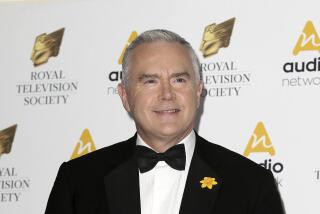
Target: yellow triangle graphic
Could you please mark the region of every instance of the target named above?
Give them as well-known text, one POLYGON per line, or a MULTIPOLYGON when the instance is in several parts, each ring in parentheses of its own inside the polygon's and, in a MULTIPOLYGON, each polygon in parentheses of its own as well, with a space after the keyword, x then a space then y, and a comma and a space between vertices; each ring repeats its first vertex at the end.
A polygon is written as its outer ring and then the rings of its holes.
POLYGON ((121 65, 123 60, 124 54, 126 50, 133 40, 134 41, 137 37, 138 35, 136 31, 132 31, 132 33, 131 33, 125 46, 123 49, 121 54, 118 60, 118 64, 121 65))
POLYGON ((82 134, 80 139, 76 145, 76 146, 71 157, 71 159, 74 159, 89 153, 96 150, 95 146, 89 131, 88 129, 85 129, 82 134))
POLYGON ((262 122, 258 122, 253 134, 250 139, 244 152, 244 156, 248 157, 251 153, 260 153, 264 152, 268 153, 272 156, 275 155, 275 150, 273 146, 269 136, 267 132, 263 123, 262 122))
POLYGON ((298 40, 293 50, 293 55, 297 55, 300 51, 320 51, 320 39, 318 34, 312 22, 313 21, 307 21, 307 22, 303 30, 303 32, 298 39, 298 40))

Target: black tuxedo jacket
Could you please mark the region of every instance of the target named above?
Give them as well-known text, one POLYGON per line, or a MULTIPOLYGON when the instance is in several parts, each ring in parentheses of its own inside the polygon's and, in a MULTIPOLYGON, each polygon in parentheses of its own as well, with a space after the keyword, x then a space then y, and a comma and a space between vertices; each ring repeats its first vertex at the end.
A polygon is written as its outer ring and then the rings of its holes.
MULTIPOLYGON (((209 142, 197 135, 195 149, 191 163, 180 208, 180 214, 284 214, 282 203, 271 172, 236 153, 209 142), (214 177, 218 183, 212 189, 202 188, 200 182, 204 177, 214 177)), ((136 141, 136 135, 126 141, 101 149, 79 158, 62 164, 60 168, 49 198, 45 214, 140 214, 139 175, 134 156, 136 141)))

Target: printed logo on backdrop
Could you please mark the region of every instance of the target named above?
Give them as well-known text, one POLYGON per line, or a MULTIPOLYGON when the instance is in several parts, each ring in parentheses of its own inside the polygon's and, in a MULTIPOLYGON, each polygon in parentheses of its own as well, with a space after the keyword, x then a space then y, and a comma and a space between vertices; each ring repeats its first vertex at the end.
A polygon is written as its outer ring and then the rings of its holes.
POLYGON ((280 162, 276 160, 276 151, 268 133, 263 123, 264 122, 258 122, 254 131, 250 138, 248 143, 243 154, 246 157, 253 156, 255 156, 250 158, 265 168, 273 172, 274 175, 277 183, 279 187, 283 187, 283 182, 281 177, 281 173, 282 173, 284 169, 284 165, 280 162))
POLYGON ((315 180, 319 182, 320 182, 320 169, 317 169, 314 171, 315 175, 315 180))
POLYGON ((15 124, 5 129, 0 131, 0 159, 3 154, 9 154, 11 151, 12 146, 16 130, 17 126, 17 124, 15 124))
POLYGON ((47 63, 49 58, 58 56, 58 55, 64 32, 64 28, 62 28, 50 34, 43 33, 37 37, 32 51, 31 60, 33 61, 34 65, 34 66, 38 66, 42 64, 47 63))
POLYGON ((274 156, 275 154, 275 150, 272 144, 269 136, 262 122, 259 122, 256 127, 250 139, 244 152, 244 156, 248 157, 251 153, 260 153, 258 152, 264 153, 262 152, 267 153, 271 156, 274 156))
POLYGON ((312 21, 307 21, 302 31, 298 37, 296 42, 292 51, 294 57, 292 61, 285 62, 283 66, 284 78, 282 80, 282 87, 301 87, 320 86, 320 59, 319 55, 320 47, 320 38, 318 33, 312 21))
POLYGON ((10 156, 15 135, 17 126, 16 124, 0 131, 0 203, 11 202, 17 202, 21 201, 23 195, 30 187, 30 179, 20 175, 16 167, 14 166, 4 166, 1 161, 1 156, 5 154, 10 156))
POLYGON ((202 40, 200 47, 200 50, 205 58, 213 55, 218 53, 219 49, 222 48, 227 48, 229 45, 235 20, 235 17, 217 25, 214 23, 205 27, 202 40))
POLYGON ((17 95, 22 97, 22 102, 24 106, 35 106, 67 104, 70 100, 70 97, 78 91, 78 81, 67 78, 67 73, 59 63, 58 57, 61 47, 65 29, 63 28, 48 34, 44 33, 37 36, 33 45, 33 49, 31 51, 31 61, 33 64, 33 69, 27 72, 30 74, 28 79, 20 82, 16 84, 17 95), (57 63, 60 66, 52 66, 57 63), (44 70, 42 67, 46 65, 44 70))
POLYGON ((138 34, 136 31, 132 31, 127 40, 118 59, 118 68, 113 70, 108 73, 108 81, 107 94, 109 95, 113 95, 118 94, 117 84, 121 81, 122 77, 122 67, 121 67, 123 59, 124 54, 126 50, 131 43, 131 42, 137 38, 138 34))
POLYGON ((229 58, 222 60, 214 60, 214 55, 220 53, 226 55, 228 51, 226 49, 230 47, 231 38, 236 18, 232 18, 219 24, 214 23, 209 25, 205 27, 202 39, 199 50, 202 52, 203 58, 202 62, 200 63, 203 76, 203 81, 205 85, 205 89, 203 91, 202 96, 215 97, 226 97, 239 96, 241 93, 241 89, 249 84, 251 80, 251 73, 238 68, 238 64, 236 60, 229 58))
POLYGON ((96 148, 94 144, 93 140, 90 133, 88 129, 85 129, 82 134, 79 141, 77 143, 71 156, 71 159, 74 159, 80 157, 96 150, 96 148))
POLYGON ((312 22, 313 21, 307 21, 307 22, 303 30, 303 31, 299 37, 297 42, 293 50, 293 55, 298 55, 300 51, 320 51, 320 39, 318 34, 312 22))

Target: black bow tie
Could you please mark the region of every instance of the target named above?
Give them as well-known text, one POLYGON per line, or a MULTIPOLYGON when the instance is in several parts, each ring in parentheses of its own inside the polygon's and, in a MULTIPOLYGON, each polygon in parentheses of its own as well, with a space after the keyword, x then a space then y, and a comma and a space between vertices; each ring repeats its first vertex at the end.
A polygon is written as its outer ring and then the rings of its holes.
POLYGON ((184 144, 179 144, 172 147, 165 152, 163 153, 157 153, 151 149, 148 148, 144 146, 137 145, 136 148, 136 155, 138 167, 139 168, 141 173, 147 172, 148 171, 155 167, 158 161, 164 161, 171 167, 177 170, 184 170, 185 168, 186 157, 184 144))

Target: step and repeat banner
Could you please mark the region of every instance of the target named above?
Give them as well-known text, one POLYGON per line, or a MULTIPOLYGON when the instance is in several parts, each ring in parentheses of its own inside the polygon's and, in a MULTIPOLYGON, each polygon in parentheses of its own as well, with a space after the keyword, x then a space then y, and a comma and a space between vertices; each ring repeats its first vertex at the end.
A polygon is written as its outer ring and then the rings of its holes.
POLYGON ((123 108, 116 88, 121 78, 121 66, 124 50, 142 31, 158 28, 164 28, 178 33, 189 41, 199 55, 205 88, 202 94, 202 100, 197 127, 199 134, 212 142, 228 148, 254 161, 273 172, 287 213, 292 214, 320 214, 320 99, 320 27, 319 2, 315 0, 295 1, 249 1, 226 0, 220 1, 202 0, 198 1, 144 0, 133 1, 115 0, 72 0, 74 1, 0 2, 0 178, 0 214, 43 214, 47 200, 59 167, 61 163, 131 137, 135 132, 135 125, 123 108))

